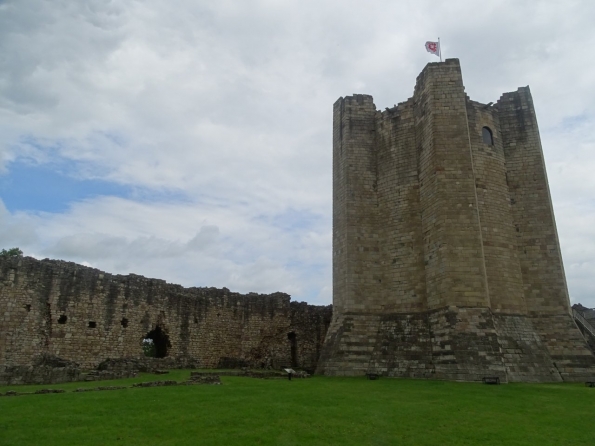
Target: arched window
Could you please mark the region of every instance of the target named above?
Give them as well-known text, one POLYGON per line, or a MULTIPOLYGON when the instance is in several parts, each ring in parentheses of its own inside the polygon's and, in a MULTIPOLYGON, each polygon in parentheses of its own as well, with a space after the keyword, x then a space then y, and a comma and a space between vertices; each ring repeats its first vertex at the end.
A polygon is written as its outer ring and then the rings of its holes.
POLYGON ((491 129, 487 127, 483 127, 482 132, 482 137, 483 143, 490 145, 493 145, 493 135, 491 129))

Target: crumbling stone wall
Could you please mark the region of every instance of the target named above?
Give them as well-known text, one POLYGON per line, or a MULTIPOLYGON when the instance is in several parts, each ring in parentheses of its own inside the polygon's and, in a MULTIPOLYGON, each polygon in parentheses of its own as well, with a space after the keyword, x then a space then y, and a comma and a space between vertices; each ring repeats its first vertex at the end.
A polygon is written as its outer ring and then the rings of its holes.
POLYGON ((69 382, 81 380, 81 369, 77 363, 48 355, 43 354, 33 359, 31 365, 0 365, 0 385, 39 384, 45 384, 69 382))
POLYGON ((327 330, 332 317, 332 305, 322 307, 310 305, 304 302, 290 302, 290 318, 291 322, 287 338, 290 343, 290 356, 292 368, 301 368, 312 373, 315 371, 327 330))
POLYGON ((136 275, 114 275, 73 263, 46 259, 41 261, 28 257, 0 258, 0 367, 31 366, 36 358, 44 354, 76 362, 84 369, 91 369, 106 359, 143 357, 142 340, 153 330, 157 329, 167 337, 163 347, 168 357, 192 360, 202 367, 232 366, 273 367, 289 366, 314 368, 330 320, 331 308, 290 302, 290 297, 283 293, 242 295, 223 288, 188 288, 136 275), (288 338, 289 333, 296 333, 293 341, 288 338), (292 342, 297 345, 292 356, 292 342))

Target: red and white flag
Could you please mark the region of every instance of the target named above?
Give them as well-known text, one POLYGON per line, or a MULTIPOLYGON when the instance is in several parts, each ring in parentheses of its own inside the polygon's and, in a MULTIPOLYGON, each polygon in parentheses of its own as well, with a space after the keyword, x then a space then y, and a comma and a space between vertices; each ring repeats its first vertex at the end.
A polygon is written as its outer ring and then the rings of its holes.
POLYGON ((438 42, 434 42, 428 41, 425 43, 425 47, 427 51, 437 56, 440 56, 440 43, 438 42))

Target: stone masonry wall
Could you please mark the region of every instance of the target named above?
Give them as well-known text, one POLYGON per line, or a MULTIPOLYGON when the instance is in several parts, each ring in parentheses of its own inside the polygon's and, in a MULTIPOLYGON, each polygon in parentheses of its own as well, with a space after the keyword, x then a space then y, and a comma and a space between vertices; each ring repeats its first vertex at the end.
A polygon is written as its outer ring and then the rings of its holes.
POLYGON ((204 288, 187 288, 132 274, 125 276, 108 274, 98 270, 67 262, 48 260, 39 261, 28 257, 0 258, 0 366, 28 366, 40 355, 45 354, 76 362, 83 368, 92 368, 108 358, 142 357, 142 340, 157 327, 170 339, 167 356, 177 358, 193 358, 203 367, 230 366, 277 367, 288 365, 314 367, 330 318, 331 309, 292 302, 287 294, 279 293, 267 295, 233 293, 226 289, 204 288), (292 341, 297 348, 292 361, 292 341), (297 334, 292 340, 287 338, 290 332, 297 334))
MULTIPOLYGON (((336 321, 340 327, 329 329, 328 349, 326 344, 319 362, 318 372, 330 375, 360 376, 369 373, 379 373, 386 376, 442 379, 462 381, 481 381, 484 376, 498 376, 502 382, 538 382, 575 381, 585 379, 595 364, 594 358, 582 355, 580 350, 574 355, 560 356, 552 355, 548 346, 548 338, 540 334, 540 328, 532 317, 493 313, 489 309, 469 307, 448 307, 443 309, 407 314, 343 314, 336 321)), ((563 329, 557 329, 556 333, 562 333, 563 329)))
MULTIPOLYGON (((591 326, 594 331, 595 329, 595 309, 590 309, 585 307, 579 303, 572 306, 573 310, 576 310, 586 321, 591 326)), ((582 334, 585 339, 590 350, 595 353, 595 336, 592 331, 588 330, 584 327, 582 322, 577 322, 577 325, 582 334)))
POLYGON ((419 249, 423 242, 417 169, 418 155, 415 144, 415 125, 413 101, 409 100, 383 112, 377 112, 377 170, 378 220, 377 228, 381 257, 380 265, 382 272, 380 287, 382 303, 384 311, 421 311, 427 307, 425 270, 423 251, 419 249))
POLYGON ((437 309, 449 305, 472 306, 489 306, 475 183, 475 176, 470 147, 465 94, 458 60, 450 59, 443 63, 428 65, 418 77, 414 92, 416 123, 418 130, 417 148, 420 152, 418 170, 420 189, 421 217, 424 240, 423 247, 426 275, 428 309, 437 309))
POLYGON ((520 263, 516 247, 515 228, 512 222, 509 187, 507 183, 506 164, 503 148, 497 109, 467 99, 467 111, 469 126, 470 143, 472 151, 475 176, 475 183, 481 227, 484 257, 491 309, 495 312, 504 312, 514 314, 525 314, 527 310, 523 293, 523 286, 520 263), (492 130, 493 145, 483 142, 482 133, 483 126, 492 130))
POLYGON ((528 312, 536 314, 570 314, 569 299, 550 193, 534 107, 529 88, 523 87, 514 92, 503 94, 496 105, 498 111, 503 148, 506 161, 506 175, 510 196, 511 212, 516 232, 516 244, 520 262, 525 300, 528 312))
POLYGON ((382 270, 380 264, 380 245, 377 230, 377 204, 376 157, 374 149, 376 109, 370 95, 355 95, 338 101, 334 105, 333 149, 334 153, 333 170, 334 174, 333 187, 333 288, 339 290, 339 297, 333 305, 346 311, 361 310, 372 307, 381 310, 381 295, 379 286, 382 279, 382 270))
POLYGON ((356 95, 338 99, 334 108, 333 158, 333 316, 318 366, 318 372, 333 375, 359 375, 371 371, 393 376, 429 377, 474 381, 486 376, 498 376, 504 381, 576 381, 595 374, 595 360, 570 315, 569 300, 533 102, 528 87, 503 95, 495 105, 471 101, 465 93, 459 60, 448 58, 445 62, 428 64, 418 77, 412 98, 384 111, 376 111, 371 95, 356 95), (483 140, 484 127, 488 128, 491 138, 483 140))

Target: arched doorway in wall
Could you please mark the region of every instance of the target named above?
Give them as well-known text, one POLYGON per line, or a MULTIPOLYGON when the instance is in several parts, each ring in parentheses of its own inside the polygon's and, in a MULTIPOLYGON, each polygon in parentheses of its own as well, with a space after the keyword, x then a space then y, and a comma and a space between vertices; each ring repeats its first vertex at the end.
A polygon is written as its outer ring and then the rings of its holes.
POLYGON ((143 337, 142 346, 144 352, 146 356, 158 358, 162 358, 166 357, 171 346, 169 338, 165 330, 162 329, 158 324, 154 329, 149 332, 143 337))

